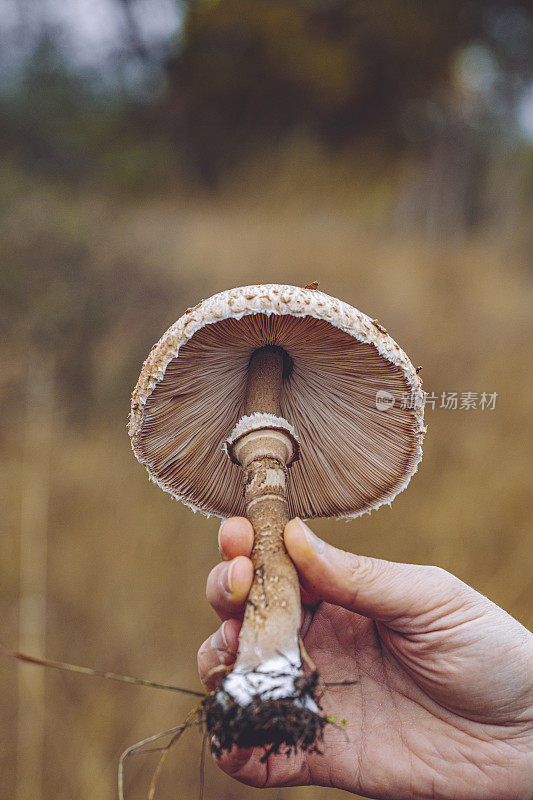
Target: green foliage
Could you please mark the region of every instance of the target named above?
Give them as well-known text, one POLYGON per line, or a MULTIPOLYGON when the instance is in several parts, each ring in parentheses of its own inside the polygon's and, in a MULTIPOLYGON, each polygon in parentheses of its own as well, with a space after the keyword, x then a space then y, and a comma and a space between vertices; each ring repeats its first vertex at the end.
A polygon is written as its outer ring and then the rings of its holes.
MULTIPOLYGON (((469 41, 489 39, 491 17, 506 11, 507 2, 484 3, 478 0, 466 4, 460 0, 436 0, 432 2, 381 0, 328 0, 324 2, 295 2, 291 0, 215 0, 190 0, 179 53, 168 69, 168 88, 161 105, 177 140, 185 147, 188 166, 195 176, 210 184, 251 151, 270 145, 299 130, 330 148, 343 147, 373 133, 392 145, 399 144, 403 136, 401 120, 411 104, 438 93, 448 84, 450 59, 457 48, 469 41)), ((514 22, 513 40, 521 35, 521 25, 527 28, 526 12, 514 22)))
MULTIPOLYGON (((497 70, 499 83, 514 96, 513 105, 533 72, 533 21, 527 0, 469 0, 435 0, 423 3, 418 0, 246 0, 189 0, 184 5, 183 26, 175 35, 174 57, 163 59, 160 53, 136 63, 137 92, 131 86, 107 84, 95 74, 79 71, 61 55, 61 40, 46 30, 17 81, 0 95, 3 152, 40 174, 73 182, 91 179, 96 185, 109 184, 124 192, 175 184, 178 174, 211 187, 243 161, 283 146, 288 138, 307 139, 331 154, 369 141, 391 152, 411 144, 420 147, 420 130, 429 139, 437 132, 448 103, 459 109, 462 100, 455 95, 451 73, 455 56, 468 44, 485 47, 497 70)), ((128 62, 130 43, 117 41, 117 63, 128 62)), ((485 112, 473 103, 468 110, 473 120, 485 112)))
POLYGON ((168 173, 176 171, 176 160, 168 141, 149 121, 150 94, 134 97, 120 86, 105 86, 91 73, 78 71, 64 59, 54 38, 47 33, 41 40, 13 85, 0 93, 0 115, 3 123, 0 144, 5 157, 50 180, 67 180, 72 183, 92 181, 95 185, 108 184, 123 192, 152 189, 168 181, 168 173))
POLYGON ((163 326, 160 313, 167 303, 168 314, 180 306, 184 281, 177 272, 162 270, 151 258, 132 251, 121 234, 119 221, 115 224, 116 207, 113 200, 103 201, 96 196, 66 198, 49 186, 31 187, 26 177, 13 174, 3 185, 0 201, 3 212, 0 222, 3 260, 0 276, 0 332, 24 360, 28 352, 55 355, 60 394, 70 416, 84 415, 100 391, 106 393, 108 402, 124 401, 133 386, 147 346, 163 326), (112 380, 102 380, 109 372, 105 343, 111 335, 121 344, 112 380), (114 248, 106 250, 111 241, 115 242, 114 248))

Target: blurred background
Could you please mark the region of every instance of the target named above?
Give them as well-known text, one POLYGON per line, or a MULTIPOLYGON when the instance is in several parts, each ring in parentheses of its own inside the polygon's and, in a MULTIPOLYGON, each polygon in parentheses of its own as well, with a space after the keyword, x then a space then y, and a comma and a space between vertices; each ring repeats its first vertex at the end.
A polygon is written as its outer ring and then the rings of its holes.
MULTIPOLYGON (((0 0, 0 208, 0 447, 0 617, 2 642, 36 654, 197 688, 196 649, 217 623, 204 598, 204 580, 217 559, 217 521, 196 516, 156 488, 133 457, 126 431, 130 394, 151 345, 187 307, 221 289, 249 283, 282 282, 303 285, 318 279, 323 290, 378 318, 419 366, 429 397, 424 460, 407 491, 388 508, 352 522, 318 521, 314 528, 338 547, 395 560, 438 564, 463 578, 531 627, 533 621, 531 465, 533 120, 533 11, 528 0, 403 0, 188 0, 0 0), (474 403, 461 403, 464 393, 474 393, 474 403), (482 394, 497 396, 483 408, 482 394)), ((0 658, 0 794, 18 800, 114 798, 117 760, 127 745, 182 721, 194 699, 26 666, 0 658)), ((158 798, 197 797, 202 739, 194 729, 167 760, 158 798)), ((221 775, 207 758, 205 797, 227 800, 261 795, 221 775)), ((144 798, 155 762, 146 755, 128 764, 127 799, 144 798)), ((340 798, 344 793, 315 787, 262 792, 264 798, 340 798)))

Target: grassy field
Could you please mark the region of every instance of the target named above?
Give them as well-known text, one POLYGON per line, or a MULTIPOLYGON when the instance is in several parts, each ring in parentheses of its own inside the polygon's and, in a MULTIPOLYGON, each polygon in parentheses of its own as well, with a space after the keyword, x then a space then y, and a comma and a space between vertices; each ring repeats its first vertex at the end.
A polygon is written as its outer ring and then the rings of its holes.
MULTIPOLYGON (((28 507, 41 509, 41 537, 47 540, 46 653, 49 657, 199 688, 195 667, 195 651, 217 622, 204 597, 204 580, 217 559, 217 521, 195 516, 151 484, 133 457, 126 431, 130 392, 148 349, 185 308, 219 290, 248 283, 279 282, 303 285, 319 279, 321 288, 379 319, 422 371, 425 390, 439 395, 435 409, 426 408, 427 431, 422 464, 407 491, 388 507, 353 522, 317 521, 316 531, 341 548, 394 560, 438 564, 463 578, 529 626, 533 624, 531 461, 533 360, 531 356, 531 241, 522 212, 503 214, 470 232, 464 228, 424 230, 405 224, 404 208, 417 196, 416 169, 341 163, 313 172, 290 157, 282 169, 248 171, 217 194, 195 196, 182 192, 131 198, 35 182, 13 170, 3 188, 1 234, 6 257, 5 273, 16 298, 2 350, 1 510, 3 534, 0 540, 2 641, 11 646, 17 643, 20 602, 20 543, 28 507), (439 407, 441 392, 498 393, 494 410, 452 410, 439 407), (45 351, 39 326, 51 297, 56 304, 50 313, 54 322, 65 308, 79 308, 83 332, 72 317, 45 351), (29 389, 40 374, 42 392, 29 389), (79 297, 93 291, 92 305, 79 297)), ((59 800, 113 797, 118 756, 132 742, 177 724, 191 707, 191 699, 57 673, 45 674, 44 797, 59 800)), ((18 719, 17 664, 1 659, 0 759, 4 797, 15 797, 18 719)), ((193 730, 168 760, 159 797, 197 797, 201 737, 193 730)), ((225 800, 259 795, 219 773, 208 758, 205 797, 225 800)), ((151 762, 140 759, 129 765, 127 800, 145 797, 151 762)), ((322 789, 267 790, 264 798, 339 798, 345 793, 322 789)), ((36 667, 22 667, 30 701, 36 667)))

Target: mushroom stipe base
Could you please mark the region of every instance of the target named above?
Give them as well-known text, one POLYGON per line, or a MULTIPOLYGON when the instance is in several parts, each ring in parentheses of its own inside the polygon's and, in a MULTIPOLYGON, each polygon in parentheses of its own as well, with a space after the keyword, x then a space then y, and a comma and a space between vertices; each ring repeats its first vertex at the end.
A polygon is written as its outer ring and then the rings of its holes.
POLYGON ((305 699, 311 700, 319 709, 317 693, 317 672, 301 677, 301 697, 293 697, 265 700, 258 696, 245 706, 241 705, 221 689, 207 697, 203 704, 204 720, 211 739, 211 750, 217 758, 234 747, 243 748, 262 747, 266 749, 261 761, 265 762, 270 754, 284 753, 289 756, 298 752, 310 752, 321 753, 320 746, 323 740, 325 726, 330 723, 327 717, 304 706, 305 699))

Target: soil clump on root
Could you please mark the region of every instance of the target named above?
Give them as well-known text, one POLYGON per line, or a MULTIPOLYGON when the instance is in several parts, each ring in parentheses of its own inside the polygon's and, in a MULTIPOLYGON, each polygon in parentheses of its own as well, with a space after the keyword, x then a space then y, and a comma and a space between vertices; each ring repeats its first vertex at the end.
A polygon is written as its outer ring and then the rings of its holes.
POLYGON ((203 704, 204 721, 211 738, 211 749, 216 757, 236 746, 240 748, 265 747, 266 751, 261 760, 265 762, 270 754, 284 753, 288 756, 299 751, 321 752, 320 748, 324 735, 324 728, 329 722, 328 717, 305 706, 304 698, 309 697, 319 709, 316 693, 316 680, 310 679, 302 694, 286 698, 264 700, 257 696, 249 703, 243 706, 222 690, 217 691, 207 697, 203 704))

